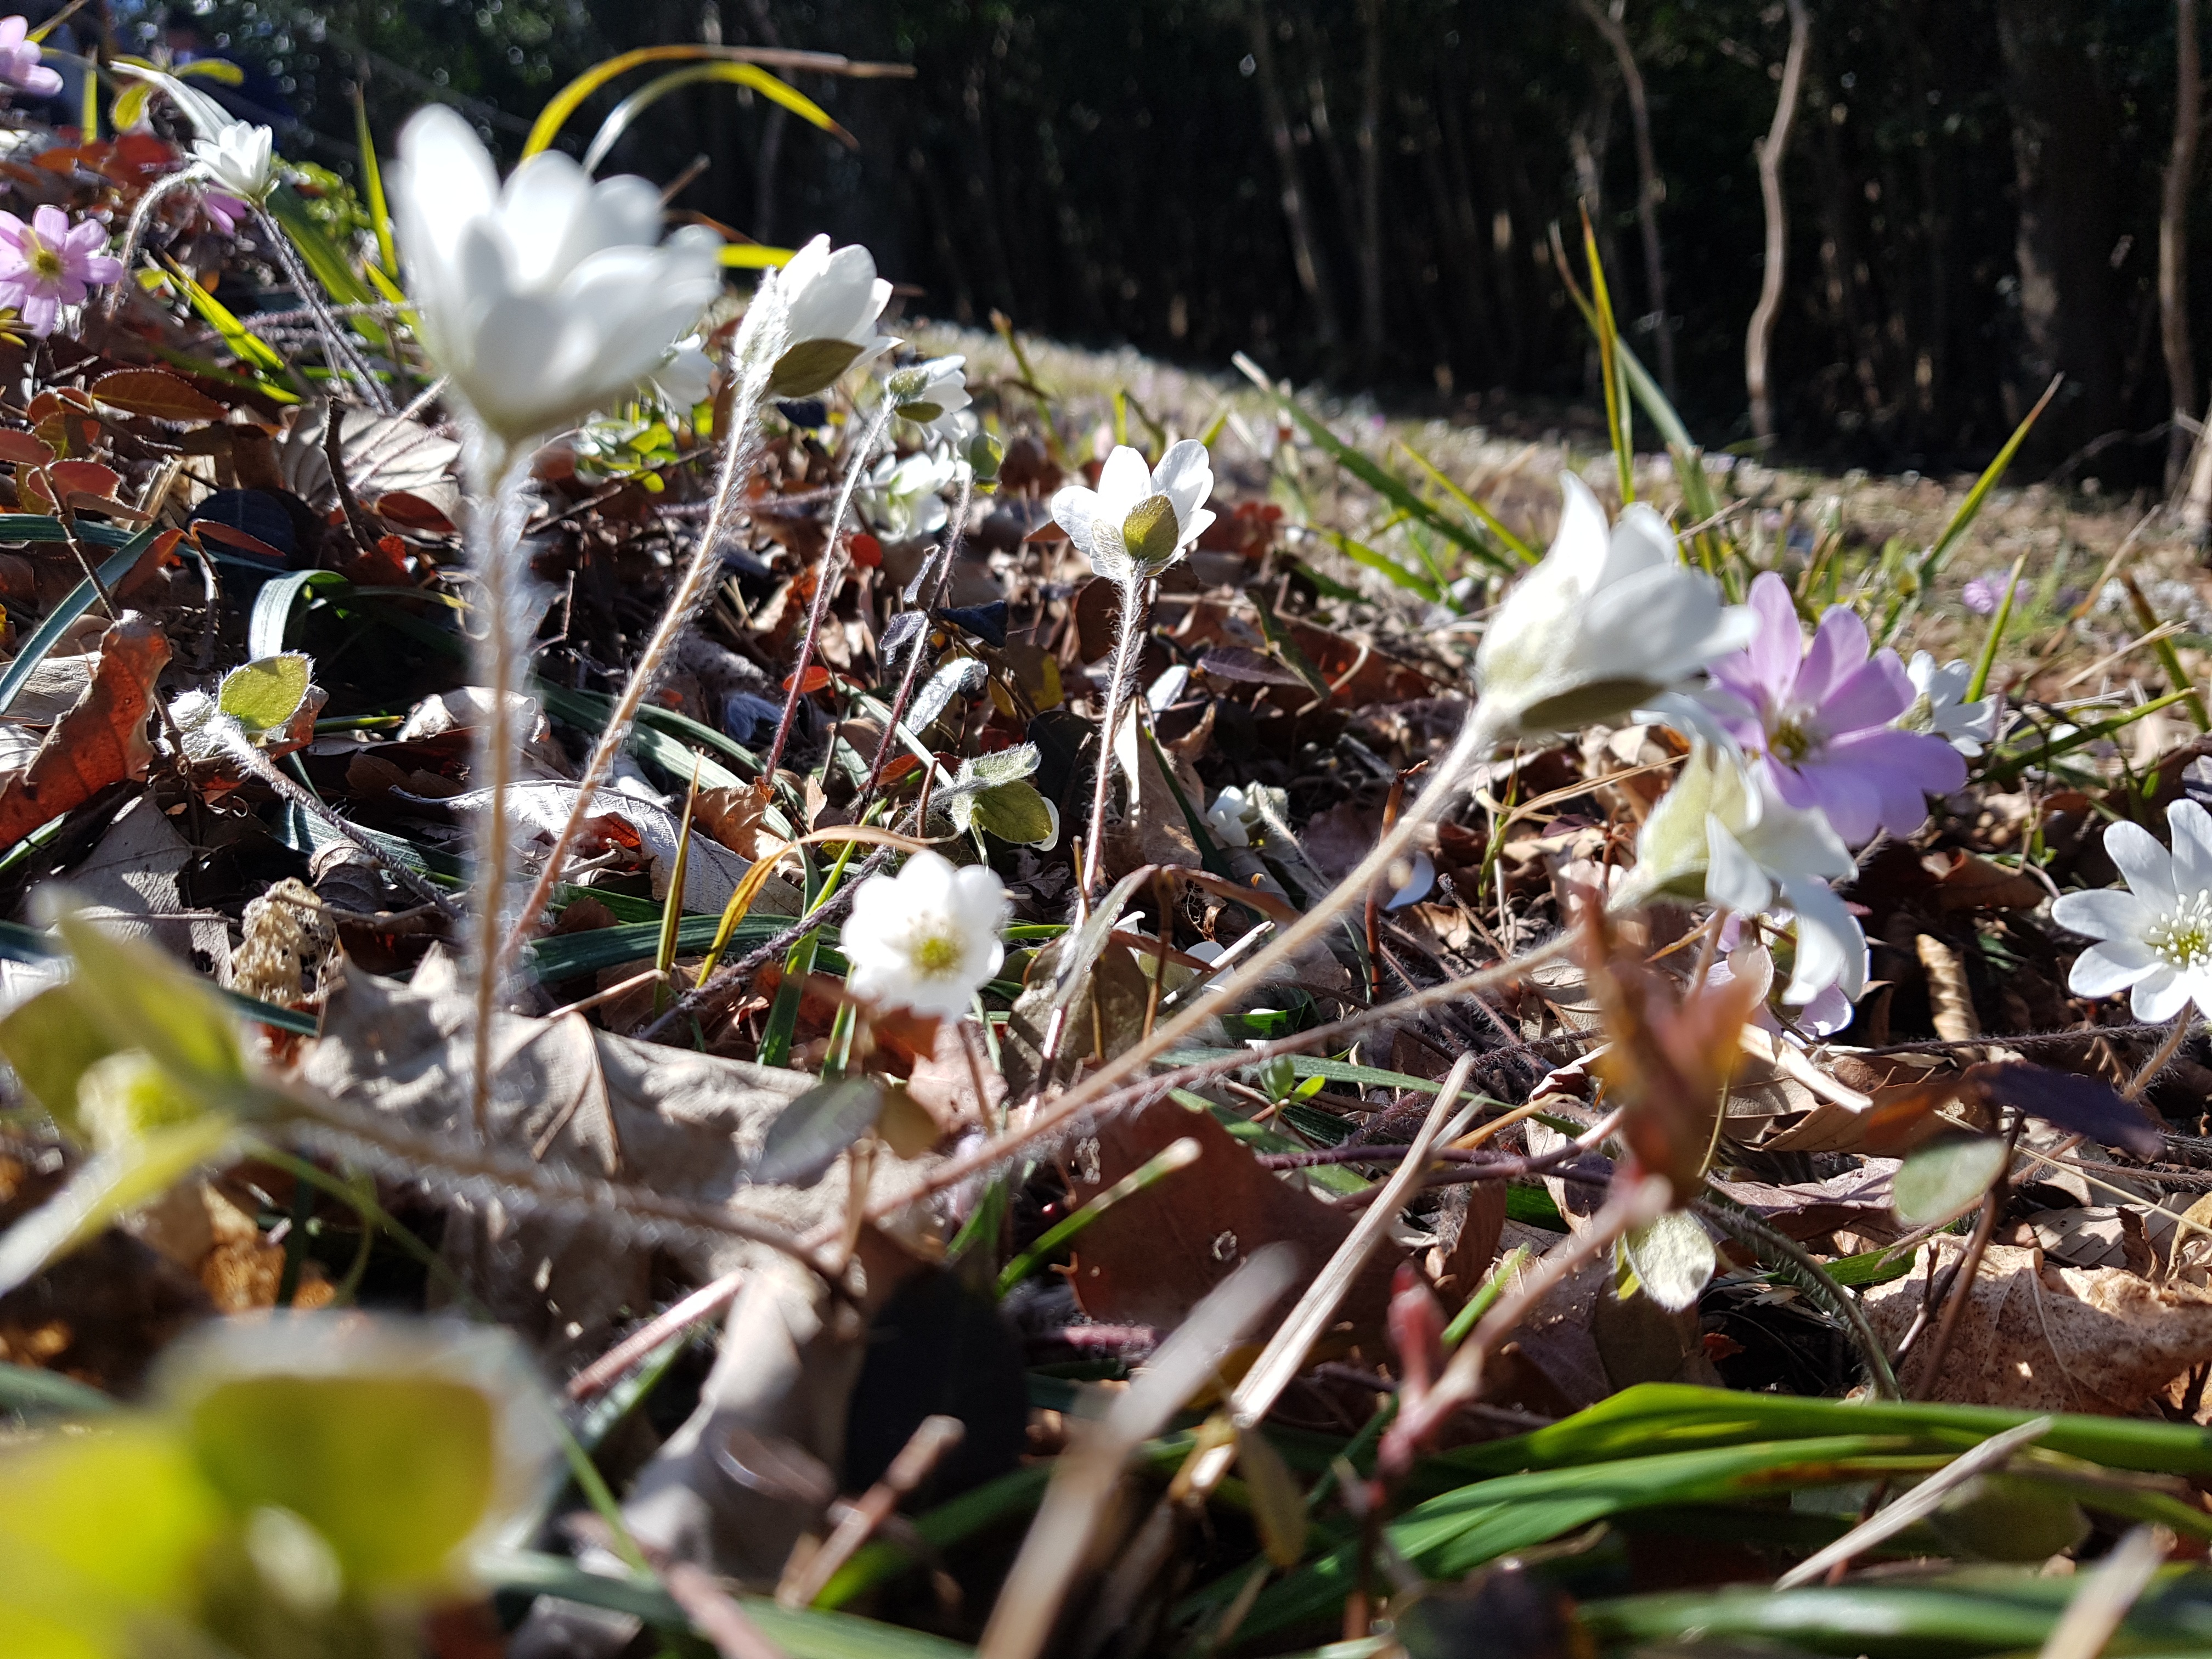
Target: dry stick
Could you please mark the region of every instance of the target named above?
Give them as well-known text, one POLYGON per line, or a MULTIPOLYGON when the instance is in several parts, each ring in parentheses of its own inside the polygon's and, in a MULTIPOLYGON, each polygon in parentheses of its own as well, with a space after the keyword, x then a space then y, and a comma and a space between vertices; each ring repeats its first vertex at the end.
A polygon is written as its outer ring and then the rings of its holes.
MULTIPOLYGON (((1440 815, 1455 799, 1462 779, 1474 761, 1495 742, 1491 726, 1473 709, 1456 739, 1437 767, 1429 787, 1407 808, 1398 823, 1337 886, 1221 983, 1238 990, 1255 986, 1334 927, 1337 915, 1382 876, 1424 825, 1440 815)), ((910 1202, 987 1171, 1035 1139, 1053 1133, 1099 1104, 1109 1092, 1139 1077, 1156 1057, 1212 1021, 1222 1005, 1211 996, 1186 1009, 1056 1099, 1036 1103, 1021 1124, 944 1164, 902 1192, 884 1196, 871 1206, 869 1219, 893 1213, 910 1202)), ((1571 948, 1571 939, 1565 935, 1547 946, 1458 982, 1460 994, 1470 994, 1514 981, 1537 963, 1571 948)), ((1373 1012, 1378 1017, 1403 1018, 1435 994, 1409 998, 1373 1012)))
POLYGON ((787 1659, 784 1651, 764 1633, 717 1579, 705 1569, 688 1561, 672 1561, 660 1572, 665 1587, 694 1626, 712 1643, 720 1659, 787 1659))
POLYGON ((2001 1466, 2014 1454, 2051 1431, 2057 1419, 2048 1415, 2036 1417, 1989 1438, 1951 1462, 1914 1488, 1779 1577, 1773 1587, 1778 1591, 1791 1589, 1814 1581, 1936 1511, 1951 1492, 1985 1470, 2001 1466))
POLYGON ((771 789, 804 692, 805 675, 835 589, 841 584, 842 573, 839 567, 840 542, 859 480, 882 438, 896 408, 887 387, 878 411, 871 420, 847 468, 829 529, 815 591, 779 723, 762 772, 764 787, 771 789))
POLYGON ((1394 1478, 1409 1470, 1419 1449, 1461 1404, 1473 1399, 1480 1388, 1485 1359, 1558 1284, 1611 1248, 1627 1231, 1656 1220, 1668 1207, 1671 1188, 1662 1176, 1649 1176, 1631 1184, 1618 1179, 1606 1205, 1580 1231, 1549 1251, 1514 1291, 1484 1316, 1422 1400, 1405 1402, 1378 1450, 1378 1471, 1394 1478))
POLYGON ((777 1587, 777 1604, 793 1608, 811 1605, 835 1575, 895 1510, 899 1502, 927 1480, 940 1459, 963 1439, 966 1427, 960 1419, 944 1415, 927 1416, 880 1478, 858 1501, 849 1505, 830 1536, 777 1587))
POLYGON ((2081 1584, 2045 1643, 2039 1659, 2098 1659, 2159 1569, 2175 1540, 2171 1531, 2153 1524, 2142 1524, 2131 1529, 2081 1584))
POLYGON ((694 555, 596 742, 580 782, 579 792, 541 872, 506 937, 501 953, 502 964, 512 959, 550 897, 568 850, 591 812, 593 797, 630 734, 639 711, 658 678, 662 665, 710 592, 710 579, 720 565, 720 546, 727 519, 738 502, 760 447, 759 405, 764 397, 776 353, 745 339, 743 335, 732 347, 732 364, 745 364, 730 406, 733 422, 708 514, 694 555), (740 349, 751 347, 749 361, 740 349))

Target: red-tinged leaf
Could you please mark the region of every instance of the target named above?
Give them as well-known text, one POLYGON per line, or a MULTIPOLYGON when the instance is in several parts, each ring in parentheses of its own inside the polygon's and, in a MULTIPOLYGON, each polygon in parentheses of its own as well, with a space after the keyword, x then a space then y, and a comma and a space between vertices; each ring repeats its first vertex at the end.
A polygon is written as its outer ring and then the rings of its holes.
POLYGON ((408 491, 394 490, 384 493, 375 502, 375 512, 401 529, 440 535, 454 533, 455 526, 444 512, 430 501, 408 491))
POLYGON ((27 410, 27 416, 34 425, 52 416, 72 412, 90 413, 93 404, 88 394, 72 387, 43 390, 33 398, 27 410))
POLYGON ((11 428, 0 428, 0 460, 18 465, 46 466, 56 459, 52 449, 32 433, 11 428))
POLYGON ((122 482, 118 472, 99 463, 80 460, 58 460, 46 466, 27 471, 19 481, 20 492, 27 501, 52 511, 58 499, 67 500, 75 507, 84 497, 92 510, 107 511, 112 508, 114 493, 122 482))
POLYGON ((225 407, 176 374, 151 368, 116 370, 99 378, 91 387, 94 396, 101 402, 127 412, 177 424, 222 420, 225 407))
POLYGON ((920 759, 910 753, 896 756, 884 767, 879 781, 885 787, 892 786, 918 770, 921 764, 920 759))
POLYGON ((866 532, 857 532, 851 538, 849 545, 852 560, 856 567, 872 569, 880 568, 883 561, 882 547, 878 538, 866 532))
MULTIPOLYGON (((810 695, 824 689, 831 683, 830 672, 825 666, 817 664, 810 665, 805 672, 803 694, 810 695)), ((793 683, 792 677, 787 676, 782 682, 782 688, 788 691, 793 683)))
POLYGON ((152 757, 147 730, 155 684, 171 655, 166 636, 152 621, 133 615, 110 628, 100 641, 98 665, 85 692, 46 735, 27 767, 0 782, 0 845, 12 845, 43 825, 82 805, 113 783, 144 775, 152 757))
POLYGON ((193 522, 191 530, 196 538, 203 541, 210 540, 270 561, 280 566, 286 562, 286 555, 245 531, 210 520, 199 520, 193 522))

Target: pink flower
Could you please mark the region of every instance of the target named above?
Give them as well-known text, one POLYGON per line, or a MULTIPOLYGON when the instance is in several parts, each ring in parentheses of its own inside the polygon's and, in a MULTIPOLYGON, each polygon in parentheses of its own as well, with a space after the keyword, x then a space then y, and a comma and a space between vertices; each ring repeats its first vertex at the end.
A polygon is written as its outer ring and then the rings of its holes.
POLYGON ((208 189, 202 191, 201 204, 204 214, 222 234, 234 236, 248 213, 246 204, 234 197, 217 190, 208 189))
POLYGON ((52 205, 40 205, 27 225, 11 213, 0 211, 0 303, 14 304, 27 327, 41 337, 52 333, 61 305, 82 302, 90 286, 113 283, 124 275, 121 263, 104 252, 109 235, 105 227, 91 220, 71 225, 64 211, 52 205))
POLYGON ((0 82, 36 96, 50 96, 61 91, 64 81, 57 71, 42 66, 40 46, 27 39, 27 28, 26 19, 19 15, 0 18, 0 82))
POLYGON ((1894 650, 1873 653, 1863 622, 1844 606, 1828 610, 1809 645, 1804 641, 1788 587, 1779 576, 1767 572, 1754 580, 1748 602, 1758 617, 1758 631, 1748 648, 1711 665, 1712 679, 1746 705, 1744 715, 1723 723, 1785 803, 1796 808, 1819 808, 1846 844, 1861 845, 1882 829, 1901 837, 1914 832, 1927 817, 1925 794, 1954 792, 1966 782, 1965 760, 1942 738, 1893 728, 1891 723, 1915 701, 1915 687, 1894 650))

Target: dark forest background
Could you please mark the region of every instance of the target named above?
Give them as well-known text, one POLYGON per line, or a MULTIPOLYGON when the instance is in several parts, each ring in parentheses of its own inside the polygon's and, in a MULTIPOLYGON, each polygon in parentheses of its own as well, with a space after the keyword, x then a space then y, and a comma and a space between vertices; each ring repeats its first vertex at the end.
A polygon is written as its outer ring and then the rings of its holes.
MULTIPOLYGON (((1587 337, 1551 264, 1550 228, 1577 239, 1577 202, 1589 204, 1631 340, 1656 370, 1668 356, 1681 409, 1707 442, 1749 439, 1743 338, 1761 282, 1765 229, 1755 150, 1774 118, 1791 13, 1762 0, 345 0, 308 12, 255 0, 216 0, 201 19, 208 38, 277 72, 332 166, 351 155, 353 82, 363 81, 380 143, 426 95, 456 100, 512 155, 537 107, 571 74, 616 50, 682 40, 782 46, 914 65, 911 80, 793 76, 859 138, 855 152, 726 85, 685 89, 659 106, 617 146, 608 166, 666 180, 707 159, 678 201, 773 244, 820 232, 869 244, 886 275, 921 290, 909 309, 979 324, 1002 309, 1024 329, 1214 367, 1243 348, 1279 373, 1454 413, 1583 397, 1594 382, 1587 337), (1638 96, 1646 116, 1662 309, 1639 220, 1638 96)), ((2181 0, 1804 0, 1810 33, 1784 171, 1790 279, 1773 336, 1774 420, 1783 453, 1836 465, 1937 471, 1985 459, 2057 369, 2069 379, 2035 440, 2039 469, 2124 484, 2155 479, 2169 463, 2171 412, 2202 410, 2211 358, 2160 327, 2160 211, 2185 81, 2181 0)), ((2177 255, 2194 252, 2177 295, 2201 301, 2212 281, 2197 169, 2186 167, 2177 255)), ((580 151, 614 97, 601 95, 566 135, 580 151)))

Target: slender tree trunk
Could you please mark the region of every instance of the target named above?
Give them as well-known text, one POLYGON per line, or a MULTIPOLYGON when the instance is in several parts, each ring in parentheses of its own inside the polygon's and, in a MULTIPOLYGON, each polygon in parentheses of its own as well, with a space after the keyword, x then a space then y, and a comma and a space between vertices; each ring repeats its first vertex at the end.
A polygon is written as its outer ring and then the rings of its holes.
POLYGON ((1596 0, 1577 0, 1577 4, 1606 40, 1621 72, 1630 108, 1638 174, 1638 216, 1643 246, 1648 301, 1657 338, 1657 358, 1662 385, 1671 399, 1676 392, 1674 340, 1667 308, 1663 262, 1656 221, 1656 207, 1664 192, 1651 141, 1649 106, 1644 83, 1625 27, 1625 0, 1614 0, 1609 9, 1596 0))
POLYGON ((2198 409, 2188 309, 2188 208, 2195 175, 2201 108, 2201 71, 2196 0, 2175 0, 2177 100, 2169 161, 2163 179, 2159 242, 2158 283, 2161 343, 2174 423, 2169 439, 2166 483, 2172 489, 2190 453, 2189 435, 2180 419, 2198 409))
POLYGON ((1334 348, 1339 341, 1338 320, 1330 283, 1316 247, 1302 183, 1288 111, 1283 97, 1273 46, 1273 28, 1263 0, 1250 0, 1246 12, 1267 137, 1277 161, 1281 183, 1281 200, 1298 281, 1316 316, 1316 337, 1323 346, 1334 348))
MULTIPOLYGON (((773 242, 776 228, 776 187, 782 148, 789 114, 781 106, 770 106, 766 110, 756 163, 752 234, 762 242, 773 242)), ((771 47, 781 45, 767 0, 751 0, 750 8, 756 32, 762 44, 771 47)))
POLYGON ((1799 98, 1811 25, 1804 0, 1786 0, 1790 33, 1773 120, 1767 137, 1759 148, 1758 167, 1765 218, 1765 263, 1760 295, 1751 319, 1746 343, 1746 374, 1753 434, 1763 445, 1771 445, 1777 436, 1769 382, 1769 362, 1773 332, 1785 289, 1788 224, 1782 182, 1782 167, 1799 98))
POLYGON ((1361 290, 1361 350, 1366 374, 1371 379, 1380 369, 1385 343, 1379 143, 1383 52, 1382 0, 1361 0, 1360 10, 1365 49, 1357 147, 1359 161, 1359 274, 1361 290))

